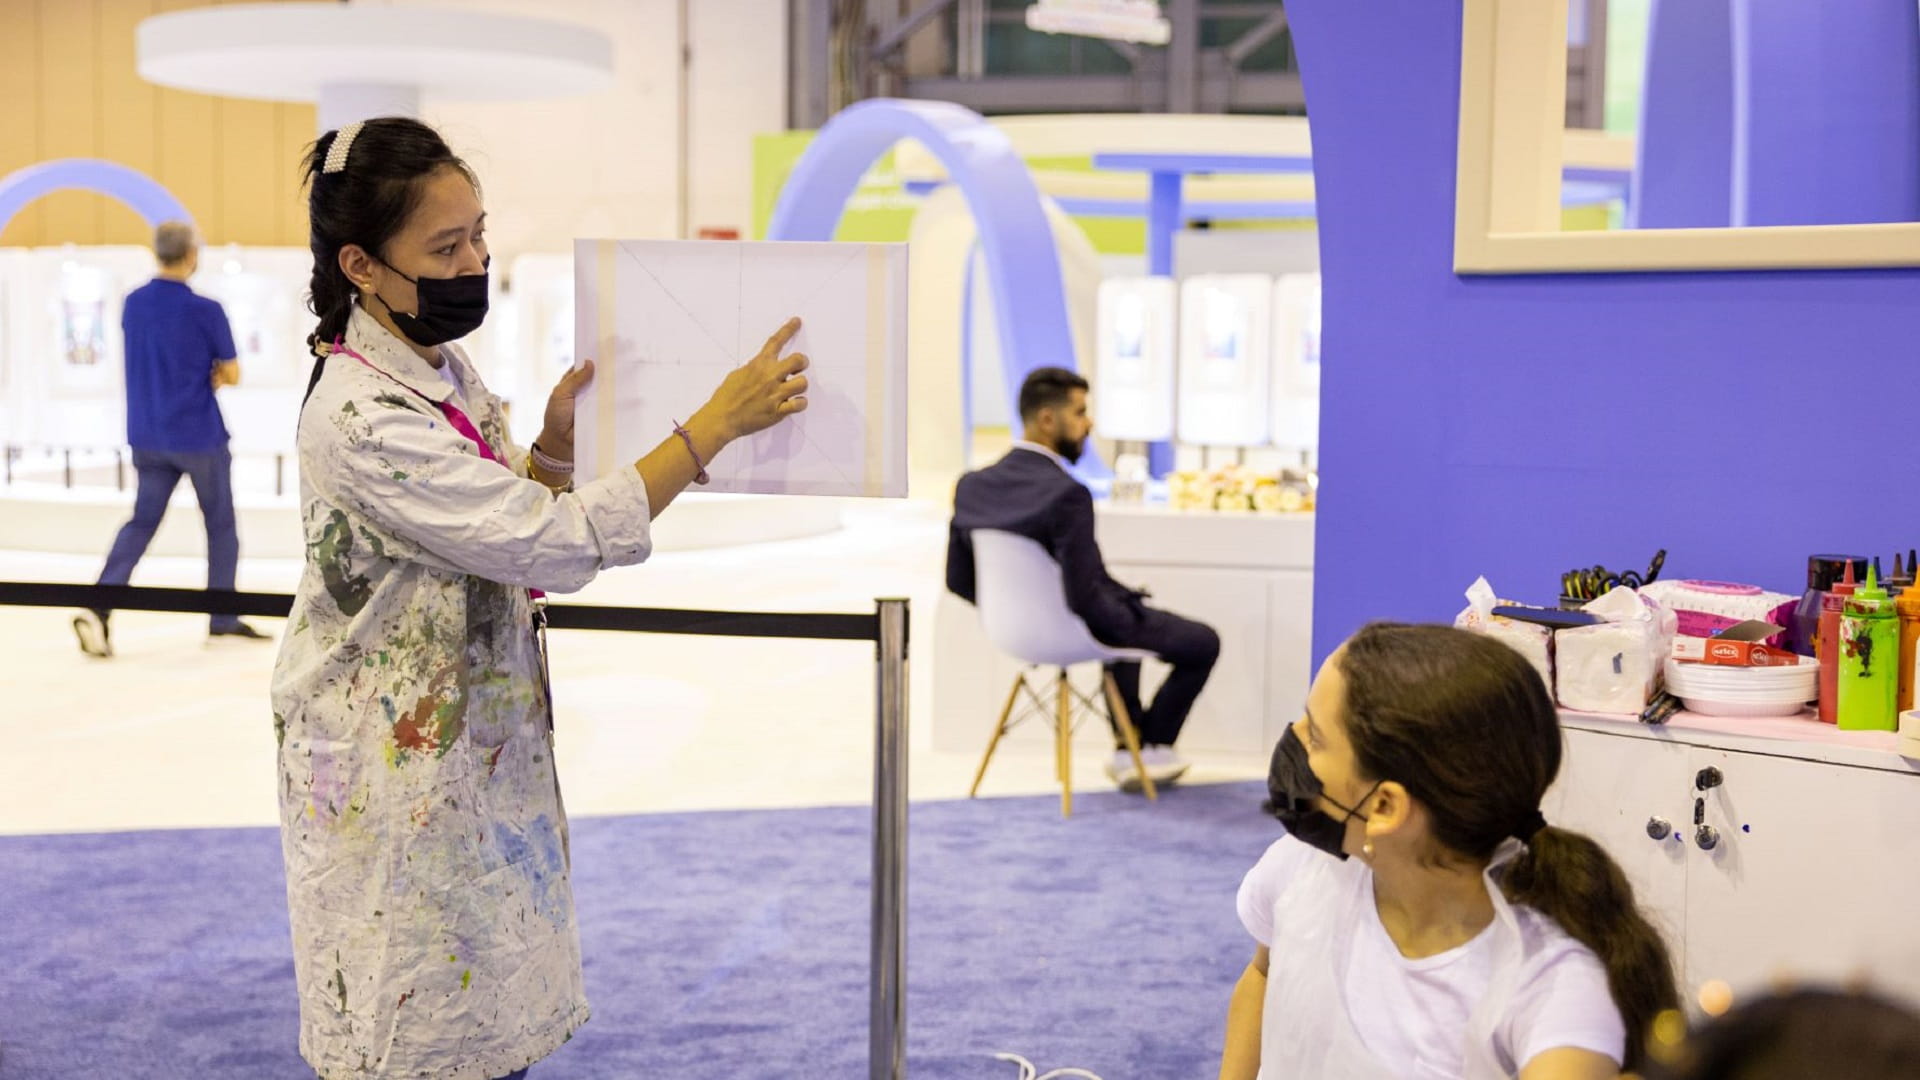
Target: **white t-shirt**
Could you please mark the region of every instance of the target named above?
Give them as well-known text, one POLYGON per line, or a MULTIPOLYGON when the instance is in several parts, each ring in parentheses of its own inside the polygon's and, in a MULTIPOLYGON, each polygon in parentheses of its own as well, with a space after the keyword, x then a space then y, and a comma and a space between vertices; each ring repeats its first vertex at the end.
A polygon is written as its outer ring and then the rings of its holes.
POLYGON ((439 376, 453 389, 453 400, 458 405, 465 405, 464 391, 453 370, 453 363, 443 354, 441 358, 442 362, 437 369, 439 376))
MULTIPOLYGON (((1404 958, 1385 930, 1375 905, 1368 903, 1353 941, 1356 954, 1348 967, 1344 994, 1346 1011, 1366 1048, 1398 1077, 1459 1077, 1463 1069, 1463 1036, 1474 1008, 1490 986, 1492 971, 1491 941, 1486 930, 1470 942, 1437 955, 1418 959, 1404 958)), ((1625 1026, 1609 993, 1605 970, 1597 957, 1544 914, 1516 904, 1512 909, 1522 933, 1525 960, 1509 1011, 1496 1030, 1496 1047, 1518 1070, 1541 1052, 1566 1046, 1591 1050, 1622 1062, 1626 1043, 1625 1026)), ((1276 841, 1244 878, 1236 901, 1242 923, 1259 943, 1270 946, 1274 935, 1275 904, 1306 860, 1332 858, 1289 836, 1276 841)), ((1283 968, 1288 958, 1273 954, 1269 970, 1283 968)), ((1356 872, 1371 874, 1364 864, 1353 861, 1356 872)))

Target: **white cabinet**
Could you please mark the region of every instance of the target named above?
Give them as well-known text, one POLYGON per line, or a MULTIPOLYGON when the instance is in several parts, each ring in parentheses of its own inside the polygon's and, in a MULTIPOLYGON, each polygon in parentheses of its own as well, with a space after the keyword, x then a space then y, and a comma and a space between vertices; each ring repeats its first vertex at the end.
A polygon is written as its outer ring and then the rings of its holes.
MULTIPOLYGON (((1160 508, 1100 505, 1096 534, 1110 573, 1124 584, 1148 588, 1153 606, 1210 624, 1221 637, 1221 656, 1182 733, 1179 746, 1190 751, 1239 754, 1263 764, 1288 723, 1300 716, 1311 674, 1313 516, 1309 514, 1286 515, 1179 513, 1160 508)), ((974 607, 943 593, 935 612, 932 743, 943 752, 983 748, 1019 666, 993 650, 980 628, 974 607)), ((1104 724, 1084 724, 1075 740, 1090 747, 1112 745, 1104 724)), ((1142 693, 1149 701, 1166 673, 1165 665, 1149 661, 1142 673, 1142 693)), ((1091 693, 1099 683, 1090 667, 1078 674, 1081 688, 1091 693)))
MULTIPOLYGON (((1266 648, 1269 607, 1267 591, 1259 582, 1249 583, 1241 571, 1116 564, 1108 568, 1118 580, 1150 590, 1149 605, 1212 625, 1222 642, 1219 658, 1182 731, 1180 743, 1188 748, 1257 750, 1266 743, 1265 718, 1269 696, 1267 681, 1269 659, 1266 648)), ((1171 668, 1156 659, 1142 664, 1142 697, 1148 702, 1171 668)))
POLYGON ((1837 732, 1808 721, 1804 740, 1753 737, 1734 723, 1682 716, 1664 729, 1590 718, 1568 720, 1563 771, 1546 803, 1548 821, 1594 836, 1621 863, 1649 915, 1667 933, 1689 1003, 1707 980, 1724 980, 1739 993, 1750 993, 1781 977, 1832 982, 1865 978, 1881 989, 1920 1004, 1920 922, 1907 913, 1920 893, 1920 864, 1911 838, 1920 816, 1920 765, 1897 755, 1890 734, 1837 732), (1670 823, 1672 833, 1658 840, 1648 830, 1650 818, 1670 823))
POLYGON ((1720 769, 1725 782, 1706 793, 1706 822, 1721 833, 1721 841, 1709 853, 1694 849, 1687 861, 1687 904, 1705 920, 1690 942, 1686 967, 1690 984, 1717 977, 1737 986, 1755 984, 1781 973, 1840 981, 1863 975, 1920 1001, 1920 923, 1911 914, 1920 893, 1920 858, 1916 858, 1914 834, 1920 819, 1920 778, 1907 774, 1744 753, 1697 750, 1691 763, 1720 769))
POLYGON ((1586 834, 1601 844, 1623 868, 1645 913, 1667 938, 1677 966, 1682 960, 1685 940, 1687 827, 1689 802, 1684 798, 1691 782, 1687 746, 1568 729, 1562 771, 1542 810, 1549 823, 1586 834), (1649 835, 1649 821, 1663 821, 1670 830, 1663 840, 1649 835))

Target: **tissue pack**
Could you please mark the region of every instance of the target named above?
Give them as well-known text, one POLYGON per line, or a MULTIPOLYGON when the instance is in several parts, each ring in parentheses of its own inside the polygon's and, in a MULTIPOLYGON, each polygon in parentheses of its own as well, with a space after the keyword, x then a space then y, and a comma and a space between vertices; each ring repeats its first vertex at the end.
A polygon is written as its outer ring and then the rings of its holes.
POLYGON ((1558 681, 1557 696, 1560 705, 1576 711, 1625 714, 1642 712, 1656 689, 1664 658, 1656 658, 1649 650, 1647 628, 1634 623, 1603 623, 1596 626, 1559 631, 1556 636, 1558 681))
MULTIPOLYGON (((1649 583, 1640 590, 1642 595, 1653 599, 1673 611, 1678 621, 1678 634, 1695 638, 1710 638, 1738 624, 1749 621, 1769 622, 1780 628, 1791 624, 1792 615, 1799 598, 1766 591, 1756 586, 1701 580, 1675 580, 1649 583)), ((1784 630, 1763 640, 1769 646, 1784 647, 1784 630)))
POLYGON ((1539 674, 1550 697, 1555 693, 1555 673, 1552 631, 1547 627, 1491 614, 1491 609, 1500 601, 1483 576, 1466 593, 1470 605, 1455 618, 1455 627, 1495 638, 1511 647, 1529 662, 1539 674))
POLYGON ((1478 632, 1506 643, 1528 661, 1538 672, 1549 695, 1553 696, 1555 685, 1555 662, 1553 652, 1553 633, 1546 627, 1495 616, 1483 627, 1473 628, 1478 632))
POLYGON ((1597 625, 1559 630, 1554 637, 1557 700, 1564 708, 1578 711, 1638 715, 1657 691, 1674 634, 1675 615, 1629 588, 1617 588, 1584 609, 1605 620, 1597 625))

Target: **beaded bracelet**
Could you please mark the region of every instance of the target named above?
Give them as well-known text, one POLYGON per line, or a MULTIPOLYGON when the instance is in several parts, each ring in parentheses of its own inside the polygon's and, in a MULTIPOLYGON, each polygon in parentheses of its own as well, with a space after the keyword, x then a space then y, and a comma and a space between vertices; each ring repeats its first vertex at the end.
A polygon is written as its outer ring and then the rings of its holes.
POLYGON ((562 462, 547 455, 535 444, 530 448, 532 460, 544 471, 550 475, 559 476, 570 476, 574 471, 574 464, 570 461, 562 462))
POLYGON ((694 446, 691 434, 677 419, 673 420, 674 432, 685 444, 698 469, 695 479, 696 484, 705 485, 709 483, 710 478, 706 468, 706 464, 700 457, 694 446))
POLYGON ((535 474, 536 460, 533 452, 529 451, 526 460, 528 478, 541 483, 555 493, 560 494, 571 493, 574 489, 574 484, 571 476, 564 477, 561 485, 555 486, 538 478, 535 474))

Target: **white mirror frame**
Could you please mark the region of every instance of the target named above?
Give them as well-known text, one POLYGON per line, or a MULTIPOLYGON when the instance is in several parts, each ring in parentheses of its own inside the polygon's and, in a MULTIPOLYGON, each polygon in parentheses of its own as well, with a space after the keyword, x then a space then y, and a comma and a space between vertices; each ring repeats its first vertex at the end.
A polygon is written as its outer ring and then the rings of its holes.
POLYGON ((1561 232, 1561 170, 1568 136, 1564 131, 1567 0, 1465 0, 1458 144, 1454 270, 1462 275, 1850 268, 1920 266, 1920 222, 1848 225, 1666 229, 1561 232))

